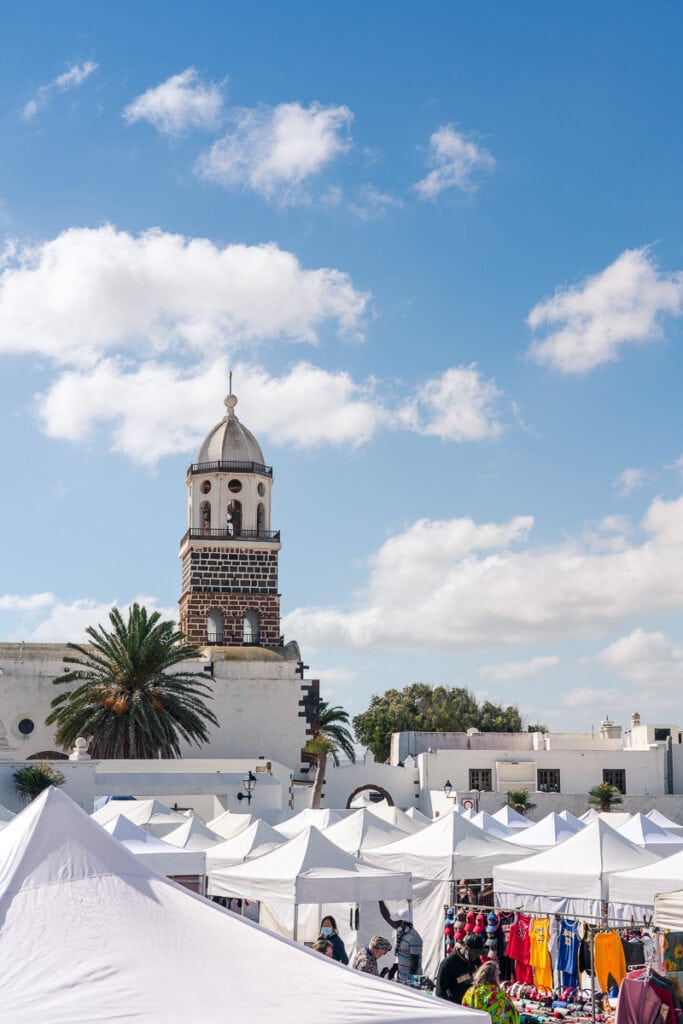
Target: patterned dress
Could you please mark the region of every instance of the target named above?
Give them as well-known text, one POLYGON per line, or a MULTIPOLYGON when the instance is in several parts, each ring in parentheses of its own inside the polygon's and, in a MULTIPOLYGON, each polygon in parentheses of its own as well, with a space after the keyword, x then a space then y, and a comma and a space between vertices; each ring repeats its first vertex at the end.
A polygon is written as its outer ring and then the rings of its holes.
POLYGON ((520 1018, 517 1010, 507 994, 496 985, 484 984, 469 989, 465 994, 462 1001, 462 1005, 489 1013, 493 1024, 520 1024, 520 1018))

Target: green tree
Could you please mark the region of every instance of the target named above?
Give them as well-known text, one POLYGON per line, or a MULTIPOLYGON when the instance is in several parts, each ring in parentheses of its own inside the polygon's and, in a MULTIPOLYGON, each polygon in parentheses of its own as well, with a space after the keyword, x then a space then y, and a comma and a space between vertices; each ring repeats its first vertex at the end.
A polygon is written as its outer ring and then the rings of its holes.
POLYGON ((518 813, 525 816, 533 810, 537 805, 531 802, 529 796, 529 791, 525 788, 508 791, 507 798, 507 802, 510 807, 518 813))
POLYGON ((401 731, 446 732, 466 730, 473 727, 483 731, 519 732, 523 728, 518 708, 514 706, 503 707, 487 701, 480 707, 473 694, 467 688, 436 686, 415 682, 402 690, 390 689, 381 696, 373 695, 367 711, 354 717, 353 726, 357 739, 372 751, 377 761, 384 761, 389 757, 391 733, 401 731))
POLYGON ((329 702, 321 699, 319 702, 318 721, 317 729, 319 733, 327 735, 335 744, 336 748, 332 755, 335 766, 339 765, 338 751, 342 752, 351 762, 355 763, 356 758, 353 735, 348 727, 350 723, 348 712, 340 706, 331 706, 329 702))
POLYGON ((64 775, 47 763, 40 762, 32 764, 28 764, 15 770, 12 776, 12 780, 15 792, 22 800, 29 802, 33 800, 44 790, 50 786, 58 787, 63 785, 65 781, 64 775))
POLYGON ((327 758, 331 755, 338 764, 337 744, 330 736, 322 732, 309 740, 304 748, 304 752, 311 757, 315 766, 315 777, 309 807, 314 808, 319 808, 326 774, 327 758))
POLYGON ((590 789, 588 796, 588 803, 593 806, 598 807, 601 812, 608 812, 613 810, 615 806, 623 803, 623 799, 618 788, 607 782, 603 782, 590 789))
POLYGON ((172 621, 161 621, 160 612, 150 614, 136 603, 129 609, 127 623, 117 608, 110 612, 111 631, 101 626, 86 629, 91 645, 68 644, 77 654, 63 658, 66 665, 75 666, 53 681, 57 685, 77 685, 71 691, 55 697, 46 725, 56 724, 56 740, 65 748, 71 747, 79 735, 90 739, 90 754, 95 758, 172 758, 180 756, 180 740, 200 745, 208 740, 207 723, 219 725, 214 715, 203 702, 212 697, 211 688, 201 675, 184 671, 169 674, 168 670, 181 662, 198 657, 201 649, 186 642, 172 621))

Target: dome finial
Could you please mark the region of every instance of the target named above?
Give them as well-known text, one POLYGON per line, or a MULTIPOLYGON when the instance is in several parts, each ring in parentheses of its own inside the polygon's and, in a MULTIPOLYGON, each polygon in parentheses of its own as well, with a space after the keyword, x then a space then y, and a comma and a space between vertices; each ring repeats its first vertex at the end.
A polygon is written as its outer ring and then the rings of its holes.
POLYGON ((232 372, 230 369, 229 374, 229 392, 224 401, 227 411, 228 418, 236 418, 234 410, 238 400, 232 393, 232 372))

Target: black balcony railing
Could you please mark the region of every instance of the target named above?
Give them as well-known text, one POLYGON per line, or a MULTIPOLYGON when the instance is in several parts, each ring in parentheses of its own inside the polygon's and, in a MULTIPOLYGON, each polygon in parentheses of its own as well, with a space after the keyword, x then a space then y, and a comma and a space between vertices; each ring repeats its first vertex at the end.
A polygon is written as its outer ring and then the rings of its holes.
MULTIPOLYGON (((207 634, 207 645, 223 645, 225 638, 224 633, 219 631, 209 631, 207 634)), ((257 634, 244 634, 239 642, 240 643, 245 646, 258 646, 260 643, 260 636, 257 634)))
POLYGON ((246 461, 211 461, 213 462, 194 463, 189 466, 188 473, 192 475, 217 472, 240 472, 253 473, 268 477, 272 477, 272 467, 264 465, 259 463, 246 461))
POLYGON ((270 531, 259 529, 241 529, 237 531, 233 530, 205 528, 191 528, 185 536, 194 539, 250 540, 269 541, 279 542, 280 538, 280 531, 270 531))

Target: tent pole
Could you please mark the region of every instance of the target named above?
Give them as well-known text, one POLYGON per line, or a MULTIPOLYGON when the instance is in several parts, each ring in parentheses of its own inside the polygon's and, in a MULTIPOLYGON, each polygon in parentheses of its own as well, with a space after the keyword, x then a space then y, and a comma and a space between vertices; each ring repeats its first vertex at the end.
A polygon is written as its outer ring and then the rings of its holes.
POLYGON ((296 902, 294 905, 293 932, 293 941, 298 941, 297 937, 298 935, 298 905, 296 902))
POLYGON ((591 1018, 592 1024, 595 1024, 596 1020, 595 998, 596 994, 595 956, 595 939, 596 931, 591 928, 591 941, 590 945, 591 951, 591 1018))

